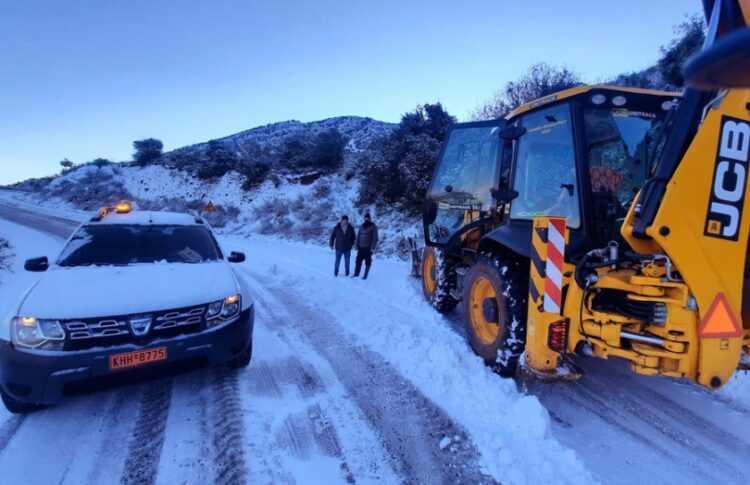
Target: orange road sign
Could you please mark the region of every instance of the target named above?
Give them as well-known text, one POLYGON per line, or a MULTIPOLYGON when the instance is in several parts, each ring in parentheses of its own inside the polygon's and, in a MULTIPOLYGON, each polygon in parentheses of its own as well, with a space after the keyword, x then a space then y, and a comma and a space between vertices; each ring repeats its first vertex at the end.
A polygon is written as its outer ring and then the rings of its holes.
POLYGON ((700 338, 725 338, 738 337, 742 336, 742 328, 734 314, 724 293, 718 293, 713 302, 700 323, 698 332, 700 338))
POLYGON ((215 212, 216 210, 216 208, 215 207, 211 201, 210 200, 206 206, 205 205, 204 211, 209 212, 215 212))

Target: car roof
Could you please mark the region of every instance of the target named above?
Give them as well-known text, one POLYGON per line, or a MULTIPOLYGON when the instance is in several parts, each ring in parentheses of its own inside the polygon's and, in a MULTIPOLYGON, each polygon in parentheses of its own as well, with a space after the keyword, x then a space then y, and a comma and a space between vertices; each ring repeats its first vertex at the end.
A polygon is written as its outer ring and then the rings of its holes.
POLYGON ((154 211, 131 211, 127 213, 120 213, 112 212, 103 217, 98 221, 93 221, 89 224, 98 225, 197 225, 204 225, 192 215, 185 213, 154 211))

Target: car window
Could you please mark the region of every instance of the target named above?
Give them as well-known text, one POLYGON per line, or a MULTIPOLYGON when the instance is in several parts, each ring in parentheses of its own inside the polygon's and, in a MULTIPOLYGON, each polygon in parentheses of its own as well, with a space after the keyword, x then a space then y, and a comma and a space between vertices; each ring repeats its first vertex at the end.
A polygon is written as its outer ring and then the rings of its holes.
POLYGON ((80 228, 65 247, 58 261, 59 266, 118 265, 164 262, 171 263, 199 263, 221 259, 221 253, 210 232, 204 226, 159 225, 85 225, 80 228))

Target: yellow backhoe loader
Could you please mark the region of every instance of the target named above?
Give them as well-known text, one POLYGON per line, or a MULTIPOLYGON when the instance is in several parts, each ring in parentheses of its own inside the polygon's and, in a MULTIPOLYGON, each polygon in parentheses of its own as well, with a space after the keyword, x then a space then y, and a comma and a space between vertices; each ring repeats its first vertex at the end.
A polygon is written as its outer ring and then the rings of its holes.
POLYGON ((599 85, 571 88, 520 106, 504 119, 453 125, 447 136, 428 192, 424 211, 425 251, 422 257, 422 285, 425 296, 439 312, 450 311, 460 303, 470 346, 501 374, 513 375, 518 368, 541 377, 572 376, 565 354, 625 358, 636 373, 687 378, 713 390, 724 385, 738 367, 747 366, 750 343, 750 272, 746 259, 750 226, 750 197, 746 197, 750 146, 750 0, 704 0, 708 29, 705 48, 684 68, 689 87, 677 93, 599 85))

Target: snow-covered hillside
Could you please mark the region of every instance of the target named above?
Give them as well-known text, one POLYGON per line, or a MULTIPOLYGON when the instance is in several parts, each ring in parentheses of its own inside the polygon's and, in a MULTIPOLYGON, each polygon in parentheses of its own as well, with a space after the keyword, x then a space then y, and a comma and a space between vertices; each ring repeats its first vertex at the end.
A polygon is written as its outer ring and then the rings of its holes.
POLYGON ((56 176, 17 183, 13 188, 27 193, 26 198, 35 204, 49 207, 58 206, 91 211, 120 200, 133 200, 142 208, 184 211, 188 209, 201 210, 210 201, 218 210, 208 216, 213 225, 228 233, 251 235, 255 233, 272 234, 288 239, 326 244, 332 227, 346 213, 356 225, 362 222, 365 213, 370 212, 380 229, 381 240, 380 251, 388 255, 405 255, 405 238, 419 231, 418 221, 386 208, 358 204, 359 187, 358 164, 371 148, 374 141, 390 133, 395 125, 366 118, 349 116, 308 123, 289 121, 259 127, 217 140, 185 147, 164 154, 152 163, 144 166, 131 163, 92 163, 76 166, 56 176), (336 130, 346 143, 343 149, 343 163, 334 170, 297 170, 283 166, 279 157, 289 139, 313 140, 315 136, 328 130, 336 130), (194 168, 217 162, 209 156, 217 145, 225 153, 230 153, 235 165, 220 176, 210 177, 200 176, 194 168), (248 165, 260 162, 252 157, 267 157, 271 169, 259 184, 248 187, 246 174, 238 172, 248 165))
MULTIPOLYGON (((278 149, 286 138, 295 135, 313 136, 327 130, 334 129, 341 133, 348 141, 347 149, 351 151, 366 150, 369 144, 375 140, 390 133, 395 125, 391 123, 383 122, 364 117, 350 116, 344 116, 306 123, 294 120, 275 123, 255 128, 215 140, 229 148, 247 156, 250 152, 249 148, 256 144, 264 148, 278 149)), ((164 159, 169 160, 175 155, 202 151, 208 149, 208 141, 178 149, 164 155, 164 159)))
POLYGON ((44 188, 18 195, 35 204, 50 207, 65 207, 93 212, 104 205, 121 200, 134 200, 141 208, 184 211, 188 209, 201 210, 209 201, 215 205, 217 212, 208 215, 209 220, 224 233, 250 236, 255 233, 276 235, 283 238, 325 244, 334 225, 344 213, 357 225, 362 222, 364 214, 369 211, 379 227, 381 239, 380 250, 383 254, 392 256, 405 254, 406 245, 405 238, 419 231, 418 221, 408 218, 397 212, 356 204, 359 182, 355 179, 349 179, 342 173, 324 175, 307 184, 296 177, 286 177, 275 183, 269 180, 249 192, 243 189, 243 176, 233 170, 218 179, 202 180, 182 171, 159 165, 140 167, 129 164, 113 164, 100 167, 91 163, 54 178, 44 188))

